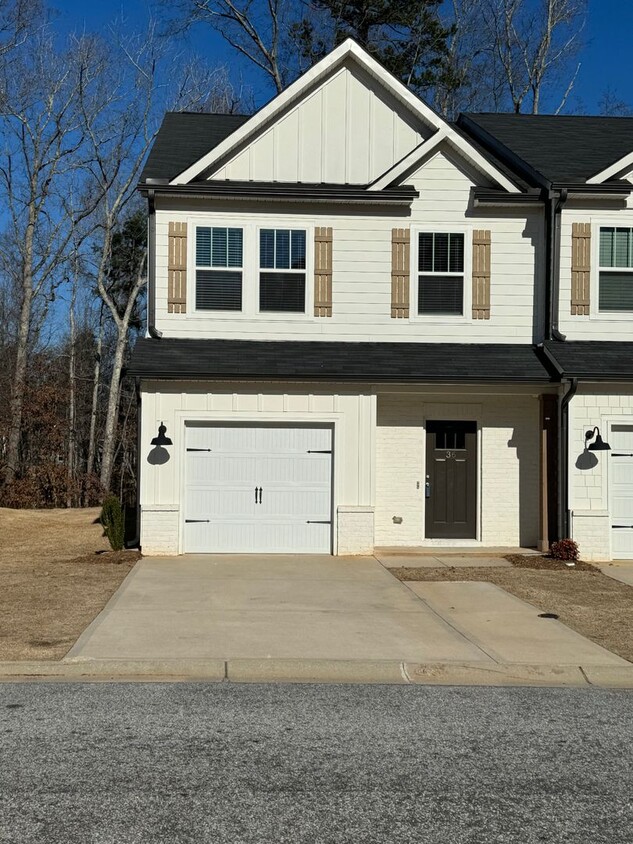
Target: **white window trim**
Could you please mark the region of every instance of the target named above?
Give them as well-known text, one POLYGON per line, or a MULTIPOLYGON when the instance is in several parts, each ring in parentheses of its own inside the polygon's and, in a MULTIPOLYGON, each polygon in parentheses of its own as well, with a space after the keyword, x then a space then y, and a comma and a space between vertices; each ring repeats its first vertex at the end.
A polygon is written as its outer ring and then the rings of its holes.
MULTIPOLYGON (((600 311, 599 306, 599 277, 601 269, 618 271, 618 268, 601 268, 599 263, 600 257, 600 228, 633 228, 633 221, 625 223, 615 219, 591 219, 591 258, 590 281, 590 319, 594 320, 619 322, 624 321, 631 321, 633 317, 633 311, 600 311)), ((626 272, 626 268, 619 268, 626 272)))
MULTIPOLYGON (((410 322, 418 322, 438 324, 464 324, 472 322, 472 226, 446 224, 441 226, 435 225, 431 226, 419 225, 411 228, 410 241, 410 322), (463 303, 463 314, 458 315, 438 314, 418 314, 418 307, 418 248, 419 236, 421 232, 438 234, 447 233, 451 234, 460 233, 464 235, 463 303)), ((436 274, 432 275, 439 275, 453 276, 459 274, 455 273, 436 274)))
POLYGON ((211 219, 207 216, 193 215, 186 218, 188 229, 192 236, 188 237, 187 278, 187 302, 191 303, 187 313, 188 320, 211 320, 216 323, 246 320, 273 322, 288 322, 292 323, 314 321, 314 285, 312 281, 314 274, 314 224, 293 222, 292 226, 288 220, 272 219, 264 223, 246 222, 230 217, 218 216, 211 219), (259 230, 268 228, 302 230, 306 231, 306 299, 304 312, 259 311, 259 230), (196 231, 198 227, 215 228, 241 228, 243 232, 242 279, 242 310, 222 310, 196 309, 196 231))
POLYGON ((256 305, 257 316, 262 319, 270 319, 276 321, 302 321, 313 320, 314 302, 314 284, 310 282, 314 277, 314 225, 290 224, 289 220, 283 221, 268 220, 255 227, 256 305), (293 231, 305 231, 306 237, 306 253, 305 270, 276 270, 268 268, 260 268, 260 231, 270 229, 277 230, 282 229, 293 231), (296 274, 305 273, 305 308, 304 312, 280 311, 260 311, 259 306, 260 272, 276 272, 276 271, 296 274))
POLYGON ((191 254, 188 258, 188 265, 190 260, 193 266, 192 277, 192 296, 190 300, 188 290, 188 301, 191 301, 193 313, 215 316, 220 315, 227 317, 243 314, 244 308, 245 252, 245 227, 240 224, 231 225, 223 223, 209 222, 201 223, 194 223, 191 254), (242 277, 242 308, 238 309, 206 309, 196 309, 196 278, 198 270, 237 272, 241 271, 242 277), (232 267, 201 266, 197 264, 196 248, 197 244, 197 228, 220 229, 240 229, 242 233, 242 268, 232 267))

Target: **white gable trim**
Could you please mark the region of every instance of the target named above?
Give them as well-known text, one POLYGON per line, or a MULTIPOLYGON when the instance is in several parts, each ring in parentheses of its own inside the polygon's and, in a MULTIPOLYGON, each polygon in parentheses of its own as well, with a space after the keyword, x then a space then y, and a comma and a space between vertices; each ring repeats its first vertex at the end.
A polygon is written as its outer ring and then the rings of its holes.
POLYGON ((396 98, 406 106, 412 114, 428 125, 442 132, 457 148, 481 170, 501 186, 513 194, 521 191, 442 118, 387 71, 354 41, 348 39, 315 65, 212 150, 173 179, 170 184, 180 185, 188 183, 221 159, 257 131, 261 126, 281 112, 308 88, 316 83, 347 58, 351 57, 396 98))
POLYGON ((615 176, 623 170, 633 165, 633 151, 631 152, 602 171, 587 179, 587 184, 600 184, 615 176))
POLYGON ((439 130, 428 139, 420 144, 402 159, 382 174, 368 186, 368 190, 373 191, 379 191, 384 189, 396 181, 412 167, 416 165, 419 161, 438 146, 442 141, 446 139, 446 133, 441 130, 439 130))

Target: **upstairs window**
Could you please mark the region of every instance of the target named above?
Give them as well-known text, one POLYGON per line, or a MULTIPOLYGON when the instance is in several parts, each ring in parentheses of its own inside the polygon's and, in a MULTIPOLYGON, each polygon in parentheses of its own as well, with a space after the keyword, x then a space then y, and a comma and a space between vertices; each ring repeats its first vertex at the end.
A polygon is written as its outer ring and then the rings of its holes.
POLYGON ((603 227, 600 230, 599 259, 599 311, 620 312, 633 311, 633 228, 603 227))
POLYGON ((306 230, 272 229, 261 229, 260 237, 259 309, 263 312, 305 312, 306 276, 306 230))
POLYGON ((418 244, 418 314, 423 315, 464 315, 464 233, 420 232, 418 244))
POLYGON ((196 268, 196 310, 231 310, 242 311, 243 232, 241 228, 209 227, 196 227, 196 254, 195 258, 196 268))

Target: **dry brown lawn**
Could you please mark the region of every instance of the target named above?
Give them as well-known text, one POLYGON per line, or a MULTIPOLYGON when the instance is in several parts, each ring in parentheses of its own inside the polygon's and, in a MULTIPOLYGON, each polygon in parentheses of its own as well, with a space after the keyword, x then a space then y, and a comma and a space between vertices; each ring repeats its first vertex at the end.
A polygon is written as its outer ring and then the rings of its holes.
POLYGON ((0 507, 0 660, 57 660, 65 655, 88 624, 94 619, 129 572, 140 555, 136 552, 111 552, 98 522, 99 508, 72 510, 14 510, 0 507))
POLYGON ((557 614, 562 622, 583 635, 627 660, 633 661, 633 588, 608 577, 592 566, 585 564, 581 570, 575 569, 548 570, 543 568, 445 568, 437 569, 407 568, 389 569, 398 579, 406 581, 485 581, 495 584, 544 611, 557 614))

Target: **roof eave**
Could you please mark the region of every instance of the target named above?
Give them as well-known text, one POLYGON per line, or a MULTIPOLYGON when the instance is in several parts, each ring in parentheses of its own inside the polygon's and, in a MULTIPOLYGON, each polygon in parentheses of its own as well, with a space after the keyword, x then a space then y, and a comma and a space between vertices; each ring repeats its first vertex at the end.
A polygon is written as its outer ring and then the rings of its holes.
POLYGON ((410 205, 420 194, 413 186, 404 186, 377 191, 368 191, 363 185, 356 189, 343 186, 324 188, 299 184, 236 184, 229 182, 207 182, 182 185, 170 185, 153 179, 151 183, 139 183, 137 189, 145 196, 150 190, 157 196, 182 196, 202 198, 268 201, 367 204, 410 205))

